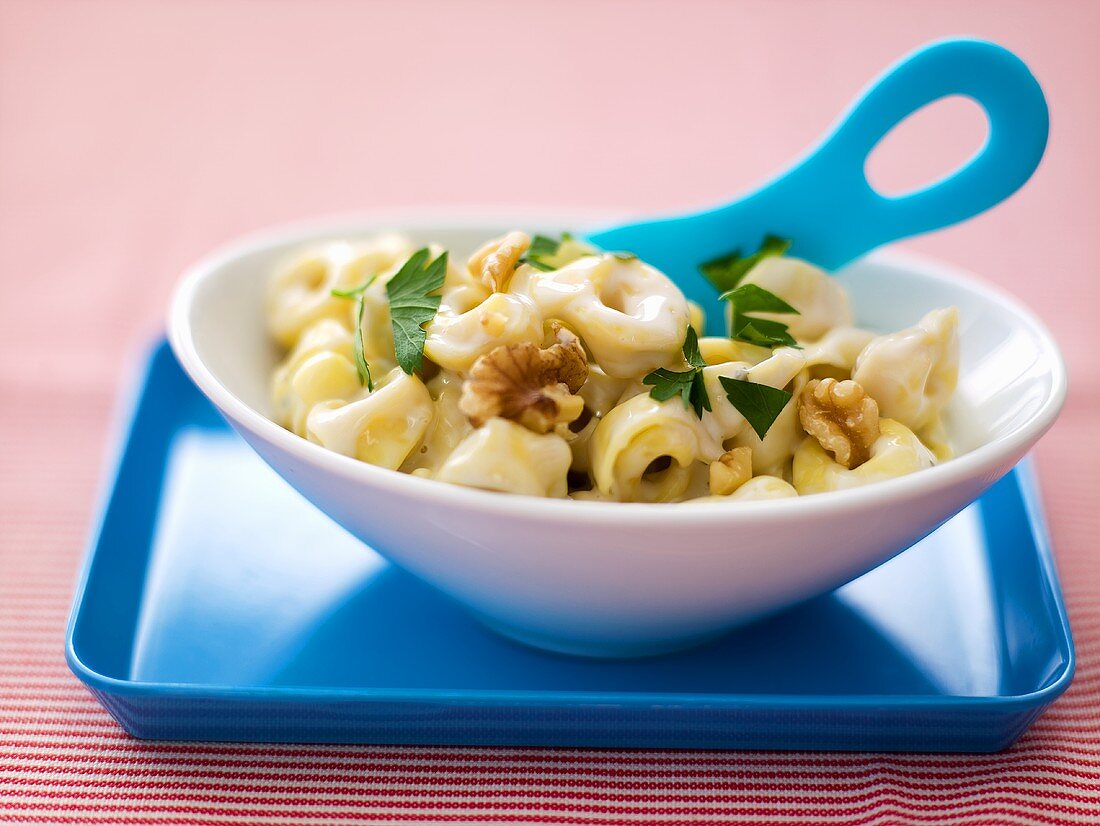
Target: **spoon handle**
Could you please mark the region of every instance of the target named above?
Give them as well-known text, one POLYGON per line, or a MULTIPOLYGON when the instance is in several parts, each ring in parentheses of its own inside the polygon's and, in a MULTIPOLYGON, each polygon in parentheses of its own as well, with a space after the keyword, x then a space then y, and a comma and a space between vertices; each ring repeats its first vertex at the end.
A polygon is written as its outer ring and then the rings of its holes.
POLYGON ((870 85, 822 142, 779 177, 738 201, 695 214, 638 223, 590 233, 588 238, 603 248, 631 251, 674 276, 693 298, 715 307, 714 293, 696 272, 699 263, 738 249, 750 253, 768 232, 794 240, 791 253, 833 270, 884 243, 954 224, 996 205, 1020 187, 1035 170, 1045 149, 1049 120, 1046 102, 1039 84, 1020 58, 996 44, 975 40, 949 40, 929 45, 901 60, 870 85), (899 197, 886 197, 872 188, 864 170, 869 153, 898 123, 927 104, 952 94, 968 97, 982 107, 988 119, 988 137, 983 147, 957 171, 927 187, 899 197))
POLYGON ((818 216, 820 229, 812 235, 826 264, 834 268, 884 243, 948 226, 979 214, 1004 200, 1027 181, 1039 164, 1046 145, 1049 120, 1046 102, 1039 84, 1023 62, 1006 49, 988 42, 955 40, 933 44, 902 61, 870 86, 817 149, 790 173, 791 184, 803 186, 802 193, 820 192, 832 207, 818 216), (899 197, 885 197, 871 187, 865 173, 866 160, 873 149, 898 123, 927 104, 950 95, 966 96, 982 106, 988 120, 988 135, 984 146, 956 172, 922 189, 899 197))

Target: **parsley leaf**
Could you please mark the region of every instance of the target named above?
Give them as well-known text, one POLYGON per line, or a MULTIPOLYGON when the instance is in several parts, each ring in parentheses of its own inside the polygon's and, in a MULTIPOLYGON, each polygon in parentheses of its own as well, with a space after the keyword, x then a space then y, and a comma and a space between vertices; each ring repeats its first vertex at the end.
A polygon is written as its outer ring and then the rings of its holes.
POLYGON ((362 326, 365 304, 364 293, 368 282, 358 294, 356 316, 357 321, 354 339, 354 359, 361 386, 365 383, 370 393, 374 388, 369 366, 365 358, 362 326))
POLYGON ((700 419, 704 410, 711 411, 712 407, 705 385, 702 371, 706 364, 700 353, 697 334, 693 328, 689 326, 683 347, 683 354, 691 369, 681 372, 672 371, 662 368, 652 372, 643 378, 643 384, 651 386, 650 396, 659 401, 664 401, 677 395, 681 396, 686 407, 693 408, 700 419))
POLYGON ((781 346, 800 347, 795 339, 789 334, 787 325, 771 320, 739 317, 736 324, 732 327, 731 337, 760 347, 773 348, 781 346))
POLYGON ((721 376, 719 380, 731 404, 742 414, 759 437, 763 439, 774 422, 791 398, 792 394, 784 390, 762 384, 721 376))
POLYGON ((566 241, 571 240, 572 236, 568 233, 563 233, 560 239, 556 239, 549 237, 537 234, 533 237, 528 251, 528 255, 536 257, 551 256, 555 255, 559 250, 562 243, 566 241))
POLYGON ((330 291, 333 297, 357 299, 356 312, 357 324, 354 339, 354 359, 361 386, 366 384, 368 391, 373 392, 374 387, 369 365, 365 359, 362 326, 365 304, 364 295, 366 291, 377 278, 379 274, 375 274, 359 286, 348 290, 334 289, 330 291))
POLYGON ((798 311, 778 296, 755 284, 749 283, 723 293, 719 298, 734 302, 736 310, 742 313, 759 312, 788 313, 798 315, 798 311))
POLYGON ((542 271, 551 271, 557 268, 542 259, 551 258, 558 253, 562 244, 572 239, 572 235, 568 233, 562 233, 561 238, 557 239, 537 234, 533 237, 526 256, 520 259, 519 263, 526 263, 535 268, 542 271))
POLYGON ((789 250, 792 242, 768 233, 763 240, 759 249, 751 255, 743 256, 738 249, 728 255, 705 262, 699 266, 700 271, 720 292, 732 290, 748 273, 754 266, 767 257, 783 255, 789 250))
POLYGON ((643 379, 643 384, 652 387, 649 395, 659 401, 664 401, 678 395, 682 396, 686 406, 691 406, 691 389, 694 378, 695 369, 684 372, 674 372, 662 367, 648 374, 643 379))
POLYGON ((434 318, 441 300, 440 295, 431 295, 443 286, 447 267, 448 253, 445 251, 429 263, 430 250, 423 248, 413 254, 393 277, 386 284, 397 362, 405 373, 410 374, 421 368, 426 334, 422 325, 434 318))
POLYGON ((773 293, 754 284, 744 284, 722 294, 721 299, 730 301, 732 306, 731 328, 730 333, 732 338, 765 347, 789 346, 794 347, 799 346, 790 333, 787 325, 775 320, 751 317, 745 314, 752 312, 767 312, 799 315, 798 311, 773 293))
MULTIPOLYGON (((594 250, 582 241, 577 241, 573 235, 564 231, 558 239, 536 234, 532 239, 526 255, 519 260, 516 264, 527 264, 536 269, 546 272, 561 268, 586 255, 594 254, 594 250)), ((608 253, 620 261, 627 262, 638 259, 635 254, 625 251, 613 251, 608 253)))
POLYGON ((682 350, 685 358, 690 366, 697 369, 701 369, 707 366, 707 365, 701 354, 699 346, 697 333, 694 328, 689 325, 686 335, 682 350))
POLYGON ((370 287, 379 275, 377 274, 371 276, 368 280, 359 286, 348 290, 334 289, 330 291, 332 296, 343 298, 358 298, 370 287))

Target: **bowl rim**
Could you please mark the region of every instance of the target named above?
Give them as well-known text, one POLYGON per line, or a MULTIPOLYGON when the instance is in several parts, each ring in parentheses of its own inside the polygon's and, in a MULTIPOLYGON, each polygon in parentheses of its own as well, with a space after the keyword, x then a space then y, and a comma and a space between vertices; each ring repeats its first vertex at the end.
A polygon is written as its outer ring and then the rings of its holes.
POLYGON ((234 260, 270 247, 309 242, 319 235, 443 228, 472 229, 485 225, 592 226, 622 217, 622 213, 595 209, 532 210, 528 208, 454 206, 443 208, 400 208, 340 214, 281 224, 241 236, 217 248, 184 270, 171 298, 168 316, 168 336, 171 347, 188 376, 228 419, 306 464, 354 484, 378 487, 435 505, 512 518, 521 516, 586 524, 616 524, 628 518, 632 525, 675 527, 768 521, 784 516, 860 511, 923 496, 973 477, 988 475, 1009 455, 1024 452, 1048 430, 1058 416, 1066 398, 1068 378, 1063 357, 1050 331, 1021 301, 962 268, 906 251, 878 250, 865 257, 872 261, 918 272, 923 277, 974 292, 1027 327, 1042 344, 1052 390, 1037 411, 1018 428, 949 461, 916 473, 859 487, 803 497, 742 502, 728 508, 712 502, 630 503, 545 498, 467 488, 375 466, 330 450, 298 436, 257 411, 225 387, 199 357, 189 319, 197 292, 208 279, 234 260))

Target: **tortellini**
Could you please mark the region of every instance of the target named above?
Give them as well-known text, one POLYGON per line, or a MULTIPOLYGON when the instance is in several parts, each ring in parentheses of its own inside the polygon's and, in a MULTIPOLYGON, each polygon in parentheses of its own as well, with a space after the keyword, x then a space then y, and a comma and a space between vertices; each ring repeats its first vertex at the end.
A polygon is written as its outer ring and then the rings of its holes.
POLYGON ((759 313, 760 317, 778 320, 788 325, 790 334, 800 341, 814 341, 835 327, 851 325, 851 313, 847 296, 842 285, 822 270, 804 261, 787 257, 773 256, 764 259, 745 276, 742 283, 754 284, 776 295, 798 311, 798 315, 759 313))
MULTIPOLYGON (((745 313, 784 325, 798 346, 766 346, 767 336, 703 336, 704 313, 663 273, 627 253, 604 253, 576 239, 536 239, 517 230, 480 247, 468 263, 452 253, 425 296, 423 357, 419 367, 395 353, 395 329, 409 342, 409 328, 389 305, 418 245, 401 236, 322 244, 291 259, 271 277, 266 306, 269 332, 285 354, 271 375, 272 417, 287 429, 325 448, 382 468, 493 492, 611 502, 745 502, 791 498, 879 482, 930 467, 952 456, 944 414, 957 384, 959 367, 958 316, 954 308, 931 311, 910 328, 885 335, 854 326, 847 296, 840 282, 808 262, 776 255, 763 257, 740 279, 780 298, 798 313, 745 313), (733 382, 747 382, 760 395, 755 407, 730 389, 733 382)), ((432 245, 417 261, 433 261, 445 251, 432 245)))
POLYGON ((433 402, 426 388, 419 378, 394 369, 375 391, 358 400, 346 403, 336 400, 318 403, 310 412, 306 421, 306 434, 309 439, 339 453, 390 469, 398 469, 424 436, 434 416, 433 402))
POLYGON ((458 445, 473 431, 473 427, 459 408, 459 401, 462 390, 462 381, 454 373, 443 372, 425 384, 434 403, 434 414, 426 432, 421 441, 419 447, 410 454, 400 469, 405 472, 428 475, 438 470, 458 445))
POLYGON ((703 369, 703 378, 713 409, 702 417, 704 425, 708 432, 721 443, 739 436, 747 427, 747 422, 741 412, 728 400, 721 384, 722 377, 746 380, 778 389, 782 389, 797 378, 804 367, 805 359, 799 350, 792 348, 781 348, 771 353, 770 357, 754 365, 735 361, 709 366, 703 369))
POLYGON ((698 418, 678 400, 658 401, 647 395, 638 395, 612 409, 599 423, 592 434, 589 450, 593 478, 598 488, 605 496, 622 501, 669 502, 682 498, 690 482, 692 465, 697 461, 710 462, 722 454, 721 445, 707 434, 698 418))
POLYGON ((730 362, 744 362, 752 365, 757 364, 771 357, 773 353, 771 349, 725 337, 701 337, 698 342, 701 356, 708 365, 718 365, 730 362))
POLYGON ((414 251, 411 242, 400 236, 382 236, 366 243, 334 242, 301 256, 277 272, 269 287, 267 305, 268 327, 274 339, 285 348, 294 346, 305 329, 320 319, 335 319, 351 329, 353 322, 347 300, 333 295, 331 291, 354 289, 370 279, 399 265, 414 251))
POLYGON ((442 305, 434 320, 428 324, 425 356, 444 369, 466 373, 478 358, 501 344, 542 341, 543 333, 543 321, 537 307, 525 296, 506 293, 492 293, 474 307, 460 312, 448 305, 442 305))
POLYGON ((272 384, 272 396, 276 421, 299 435, 305 435, 305 418, 316 403, 332 399, 345 399, 353 397, 358 393, 360 385, 354 361, 354 346, 352 333, 334 319, 321 319, 306 329, 287 358, 274 372, 272 384))
POLYGON ((572 456, 566 441, 556 434, 537 434, 520 425, 504 419, 494 418, 468 435, 453 451, 434 477, 439 480, 487 490, 517 493, 545 497, 564 497, 567 492, 567 475, 572 456))
POLYGON ((821 378, 830 377, 842 379, 850 376, 860 353, 875 337, 872 332, 855 327, 841 326, 832 329, 817 341, 805 347, 806 365, 810 378, 821 378))
POLYGON ((688 500, 694 502, 760 501, 767 500, 793 498, 799 496, 798 492, 793 485, 781 478, 769 475, 757 475, 738 487, 733 493, 724 496, 718 495, 711 495, 688 500))
POLYGON ((666 364, 679 353, 688 326, 690 311, 687 300, 667 276, 637 259, 623 261, 611 254, 582 257, 556 271, 542 272, 529 268, 518 274, 512 288, 524 291, 542 311, 545 317, 561 319, 579 334, 596 361, 608 375, 621 378, 642 375, 666 364))
POLYGON ((900 423, 889 419, 881 419, 880 424, 881 434, 871 447, 871 459, 851 470, 833 459, 816 440, 807 435, 794 454, 792 480, 798 494, 813 494, 844 489, 898 477, 932 466, 936 458, 911 430, 900 423))
POLYGON ((569 442, 573 455, 572 470, 581 473, 587 473, 591 468, 590 453, 591 436, 604 416, 609 412, 625 397, 630 380, 612 378, 603 373, 598 366, 590 365, 588 376, 579 393, 584 401, 584 407, 580 417, 568 426, 571 433, 569 442))
POLYGON ((796 497, 798 493, 794 486, 782 479, 774 476, 760 475, 751 479, 741 486, 727 498, 742 501, 781 499, 796 497))
POLYGON ((958 380, 959 362, 958 316, 955 307, 929 312, 914 327, 874 339, 860 352, 851 375, 877 402, 883 416, 895 419, 913 430, 920 430, 932 424, 954 392, 958 380))

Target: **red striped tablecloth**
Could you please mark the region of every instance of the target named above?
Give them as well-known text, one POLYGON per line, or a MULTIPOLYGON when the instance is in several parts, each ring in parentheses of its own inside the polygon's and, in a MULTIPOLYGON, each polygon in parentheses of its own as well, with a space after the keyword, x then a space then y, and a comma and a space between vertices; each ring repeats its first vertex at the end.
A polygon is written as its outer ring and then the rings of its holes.
MULTIPOLYGON (((0 0, 0 823, 488 822, 623 823, 1099 823, 1100 811, 1100 398, 1098 309, 1100 78, 1100 4, 1068 2, 813 2, 514 4, 484 0, 454 4, 31 2, 0 0), (1006 754, 987 756, 385 748, 146 743, 129 740, 68 672, 62 656, 63 626, 95 499, 115 397, 137 350, 157 332, 170 286, 181 266, 217 242, 256 226, 317 213, 391 204, 493 202, 605 205, 654 210, 716 201, 794 156, 877 69, 923 41, 962 31, 1001 40, 1030 61, 1052 100, 1053 128, 1047 161, 1023 193, 984 217, 912 245, 993 278, 1024 299, 1055 329, 1070 362, 1072 390, 1066 413, 1038 450, 1037 459, 1079 654, 1078 678, 1065 696, 1006 754)), ((930 129, 881 169, 901 178, 958 156, 959 127, 930 129)))

